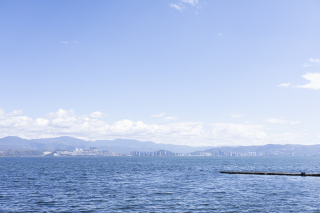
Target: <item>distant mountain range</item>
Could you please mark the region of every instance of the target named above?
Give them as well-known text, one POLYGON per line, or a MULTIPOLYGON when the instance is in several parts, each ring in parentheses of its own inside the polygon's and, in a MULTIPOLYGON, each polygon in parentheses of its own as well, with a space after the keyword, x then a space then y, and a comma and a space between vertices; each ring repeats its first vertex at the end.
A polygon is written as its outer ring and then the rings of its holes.
POLYGON ((214 156, 220 152, 220 155, 222 152, 224 156, 232 156, 232 153, 241 153, 247 155, 247 157, 250 152, 258 156, 319 156, 320 154, 320 146, 319 144, 313 145, 308 145, 288 144, 284 145, 272 144, 266 144, 268 145, 256 146, 250 146, 228 147, 221 147, 217 148, 217 147, 202 151, 198 151, 190 153, 190 155, 205 155, 205 153, 210 153, 214 156))
POLYGON ((20 138, 19 137, 9 136, 10 137, 0 138, 0 150, 15 149, 40 150, 50 150, 52 151, 57 149, 64 150, 68 150, 72 151, 78 148, 86 149, 90 147, 95 147, 101 149, 112 151, 119 153, 128 154, 132 151, 140 151, 151 152, 161 150, 167 150, 176 153, 182 153, 184 154, 201 150, 209 149, 214 147, 195 147, 178 145, 164 144, 159 144, 152 142, 141 142, 141 141, 125 139, 107 140, 87 141, 71 137, 64 136, 55 138, 33 139, 29 140, 20 138))
POLYGON ((33 150, 44 150, 53 151, 58 149, 61 150, 66 150, 73 151, 77 148, 87 149, 93 147, 104 150, 113 151, 117 153, 128 154, 132 151, 153 152, 160 150, 166 150, 174 153, 178 153, 194 155, 205 155, 205 153, 212 153, 214 155, 219 151, 224 153, 224 157, 236 152, 245 153, 254 152, 258 155, 267 156, 311 156, 320 155, 320 145, 295 145, 289 144, 283 145, 271 144, 259 146, 220 147, 195 147, 179 145, 163 144, 159 144, 152 142, 143 142, 135 140, 125 139, 107 140, 87 141, 71 137, 63 136, 63 137, 39 139, 33 139, 29 140, 20 138, 18 137, 11 136, 0 139, 0 150, 16 149, 33 150))

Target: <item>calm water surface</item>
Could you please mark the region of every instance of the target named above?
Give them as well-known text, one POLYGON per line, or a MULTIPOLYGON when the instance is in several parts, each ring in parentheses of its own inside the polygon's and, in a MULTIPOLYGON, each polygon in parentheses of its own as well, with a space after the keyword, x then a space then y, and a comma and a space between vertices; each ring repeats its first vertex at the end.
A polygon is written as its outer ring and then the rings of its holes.
POLYGON ((219 174, 220 170, 232 170, 278 172, 295 172, 320 173, 320 157, 314 157, 215 157, 158 157, 150 158, 136 157, 105 157, 103 158, 0 158, 0 212, 299 212, 303 211, 314 212, 320 212, 320 177, 263 176, 219 174))

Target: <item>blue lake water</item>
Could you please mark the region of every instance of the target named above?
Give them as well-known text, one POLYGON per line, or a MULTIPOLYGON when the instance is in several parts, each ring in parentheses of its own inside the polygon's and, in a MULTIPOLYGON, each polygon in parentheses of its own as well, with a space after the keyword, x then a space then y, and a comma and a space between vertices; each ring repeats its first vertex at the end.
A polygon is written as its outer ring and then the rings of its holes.
POLYGON ((299 212, 303 211, 314 212, 320 212, 320 177, 278 176, 241 175, 221 174, 218 171, 225 170, 280 172, 295 172, 320 173, 320 157, 163 157, 129 157, 73 158, 0 158, 0 212, 299 212))

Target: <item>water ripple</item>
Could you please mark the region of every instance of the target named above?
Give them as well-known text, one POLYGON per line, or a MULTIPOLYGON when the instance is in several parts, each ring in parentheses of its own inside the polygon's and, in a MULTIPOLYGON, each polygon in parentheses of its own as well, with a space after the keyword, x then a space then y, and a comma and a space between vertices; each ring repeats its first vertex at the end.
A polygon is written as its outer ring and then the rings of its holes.
POLYGON ((239 175, 219 174, 220 170, 258 171, 279 172, 298 172, 319 173, 319 157, 285 157, 225 158, 195 157, 158 158, 110 157, 102 158, 0 158, 0 212, 144 212, 297 212, 304 211, 319 212, 320 195, 318 193, 320 189, 320 177, 239 175))

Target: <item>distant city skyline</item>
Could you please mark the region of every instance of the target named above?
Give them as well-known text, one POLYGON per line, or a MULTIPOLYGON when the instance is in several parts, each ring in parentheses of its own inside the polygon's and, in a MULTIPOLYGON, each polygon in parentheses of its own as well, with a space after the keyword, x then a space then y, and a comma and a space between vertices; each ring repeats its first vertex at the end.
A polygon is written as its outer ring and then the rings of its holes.
POLYGON ((320 45, 319 40, 320 2, 315 0, 295 1, 206 1, 202 0, 126 1, 42 1, 38 0, 28 1, 7 0, 0 3, 0 22, 2 31, 0 38, 0 137, 13 136, 29 139, 68 136, 86 140, 112 140, 118 138, 169 144, 196 146, 229 146, 275 144, 320 144, 320 45))

